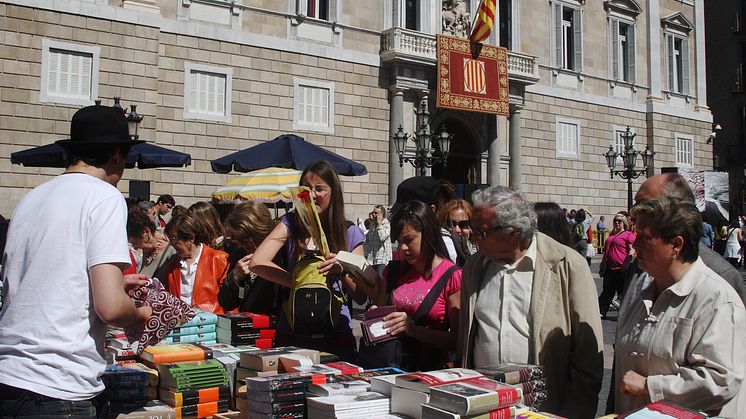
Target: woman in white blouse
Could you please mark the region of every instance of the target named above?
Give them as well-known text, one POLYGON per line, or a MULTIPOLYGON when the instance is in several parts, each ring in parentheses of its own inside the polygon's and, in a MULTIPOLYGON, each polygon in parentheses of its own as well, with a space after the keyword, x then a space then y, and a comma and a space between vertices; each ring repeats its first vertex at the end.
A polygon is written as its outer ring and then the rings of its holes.
POLYGON ((640 266, 647 274, 631 285, 622 306, 618 322, 615 355, 617 373, 615 385, 617 413, 625 413, 655 401, 664 399, 695 409, 728 417, 746 417, 743 377, 746 372, 746 358, 743 353, 746 343, 746 316, 743 304, 733 288, 704 264, 698 256, 698 243, 702 228, 702 219, 694 204, 669 200, 645 201, 633 208, 631 214, 636 223, 637 237, 634 246, 640 266))

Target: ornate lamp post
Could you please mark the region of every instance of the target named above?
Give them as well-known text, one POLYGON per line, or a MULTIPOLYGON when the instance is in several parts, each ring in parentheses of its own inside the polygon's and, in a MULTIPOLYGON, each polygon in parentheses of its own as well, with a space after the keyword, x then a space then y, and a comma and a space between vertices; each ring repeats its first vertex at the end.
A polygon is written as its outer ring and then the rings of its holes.
POLYGON ((444 127, 433 137, 430 130, 429 121, 429 112, 427 108, 427 103, 423 101, 420 105, 420 109, 417 113, 419 124, 418 130, 414 136, 404 132, 400 124, 395 134, 392 137, 394 141, 399 158, 400 168, 405 161, 411 163, 414 167, 418 169, 420 176, 426 176, 426 167, 432 167, 435 163, 442 162, 446 165, 452 135, 447 132, 444 127), (406 143, 408 139, 412 139, 415 143, 416 148, 413 153, 406 150, 406 143), (435 155, 436 150, 431 148, 431 140, 436 141, 441 155, 435 155))
POLYGON ((128 129, 130 136, 132 140, 139 140, 138 129, 139 125, 143 118, 142 115, 137 114, 136 109, 137 105, 131 104, 130 107, 130 112, 127 116, 128 129))
POLYGON ((632 180, 637 178, 641 175, 646 174, 648 169, 652 166, 655 153, 646 146, 644 152, 636 151, 633 144, 633 140, 636 135, 631 132, 628 126, 625 131, 621 136, 624 142, 624 151, 621 153, 616 153, 612 144, 604 156, 610 171, 610 178, 613 179, 615 174, 627 180, 627 209, 629 210, 632 206, 633 199, 632 190, 632 180), (623 166, 623 170, 614 170, 618 156, 622 158, 623 166), (643 169, 636 170, 636 160, 638 155, 642 156, 643 169))

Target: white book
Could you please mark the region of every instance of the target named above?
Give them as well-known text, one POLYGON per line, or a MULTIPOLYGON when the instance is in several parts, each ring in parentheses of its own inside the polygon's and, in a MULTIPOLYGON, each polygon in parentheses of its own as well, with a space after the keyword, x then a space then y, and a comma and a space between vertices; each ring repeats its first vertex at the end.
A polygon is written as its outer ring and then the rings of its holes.
POLYGON ((355 395, 348 395, 313 397, 307 398, 307 404, 310 409, 318 410, 328 412, 337 412, 354 409, 385 406, 389 406, 389 398, 382 394, 373 392, 366 392, 355 395))
POLYGON ((391 390, 395 383, 395 378, 399 375, 403 374, 391 374, 393 375, 374 376, 370 378, 371 391, 378 392, 386 395, 391 396, 392 390, 391 390))
POLYGON ((421 405, 428 403, 429 399, 429 394, 424 392, 396 386, 392 387, 391 404, 391 412, 393 413, 402 414, 412 418, 419 419, 422 417, 422 412, 421 405))
POLYGON ((425 372, 421 372, 398 375, 395 379, 395 385, 400 387, 407 388, 428 393, 431 386, 446 384, 462 381, 474 378, 483 377, 481 373, 473 370, 461 368, 452 368, 425 372))
POLYGON ((307 413, 309 418, 318 419, 352 419, 379 418, 383 415, 389 415, 389 406, 388 406, 372 407, 346 410, 337 412, 326 411, 308 407, 307 413))
POLYGON ((341 264, 345 271, 356 278, 365 282, 372 287, 376 286, 376 273, 372 269, 366 273, 366 271, 370 266, 364 256, 345 251, 338 251, 336 259, 341 264))
POLYGON ((371 389, 371 384, 362 380, 353 380, 353 381, 318 384, 313 384, 309 385, 308 390, 312 394, 321 396, 344 395, 354 395, 366 392, 371 389))
POLYGON ((473 419, 515 418, 519 414, 529 412, 529 408, 523 405, 513 406, 501 409, 497 409, 485 413, 474 415, 465 416, 432 406, 431 404, 422 404, 422 419, 460 419, 464 418, 473 419))

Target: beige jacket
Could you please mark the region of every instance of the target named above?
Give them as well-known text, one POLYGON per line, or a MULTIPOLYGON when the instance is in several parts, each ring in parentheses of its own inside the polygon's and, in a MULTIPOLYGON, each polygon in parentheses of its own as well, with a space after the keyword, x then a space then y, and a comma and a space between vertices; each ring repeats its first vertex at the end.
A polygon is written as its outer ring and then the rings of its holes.
MULTIPOLYGON (((530 363, 544 365, 548 388, 548 397, 541 407, 542 410, 570 418, 594 418, 596 412, 603 371, 603 336, 597 299, 597 290, 586 261, 578 252, 555 241, 542 233, 537 233, 537 253, 529 314, 531 330, 529 354, 530 363)), ((458 351, 464 367, 472 367, 472 355, 476 326, 473 321, 479 283, 488 260, 480 252, 470 258, 463 270, 458 343, 458 351)))

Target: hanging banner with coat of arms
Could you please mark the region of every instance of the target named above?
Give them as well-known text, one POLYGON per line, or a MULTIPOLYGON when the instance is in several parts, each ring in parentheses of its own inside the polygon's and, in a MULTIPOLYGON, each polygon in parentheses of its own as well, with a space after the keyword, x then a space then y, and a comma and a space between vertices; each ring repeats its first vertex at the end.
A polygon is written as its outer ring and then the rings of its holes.
POLYGON ((505 48, 481 44, 473 44, 467 39, 458 38, 445 35, 437 35, 437 80, 438 84, 436 107, 479 112, 508 116, 509 112, 509 97, 507 59, 507 52, 505 48))

